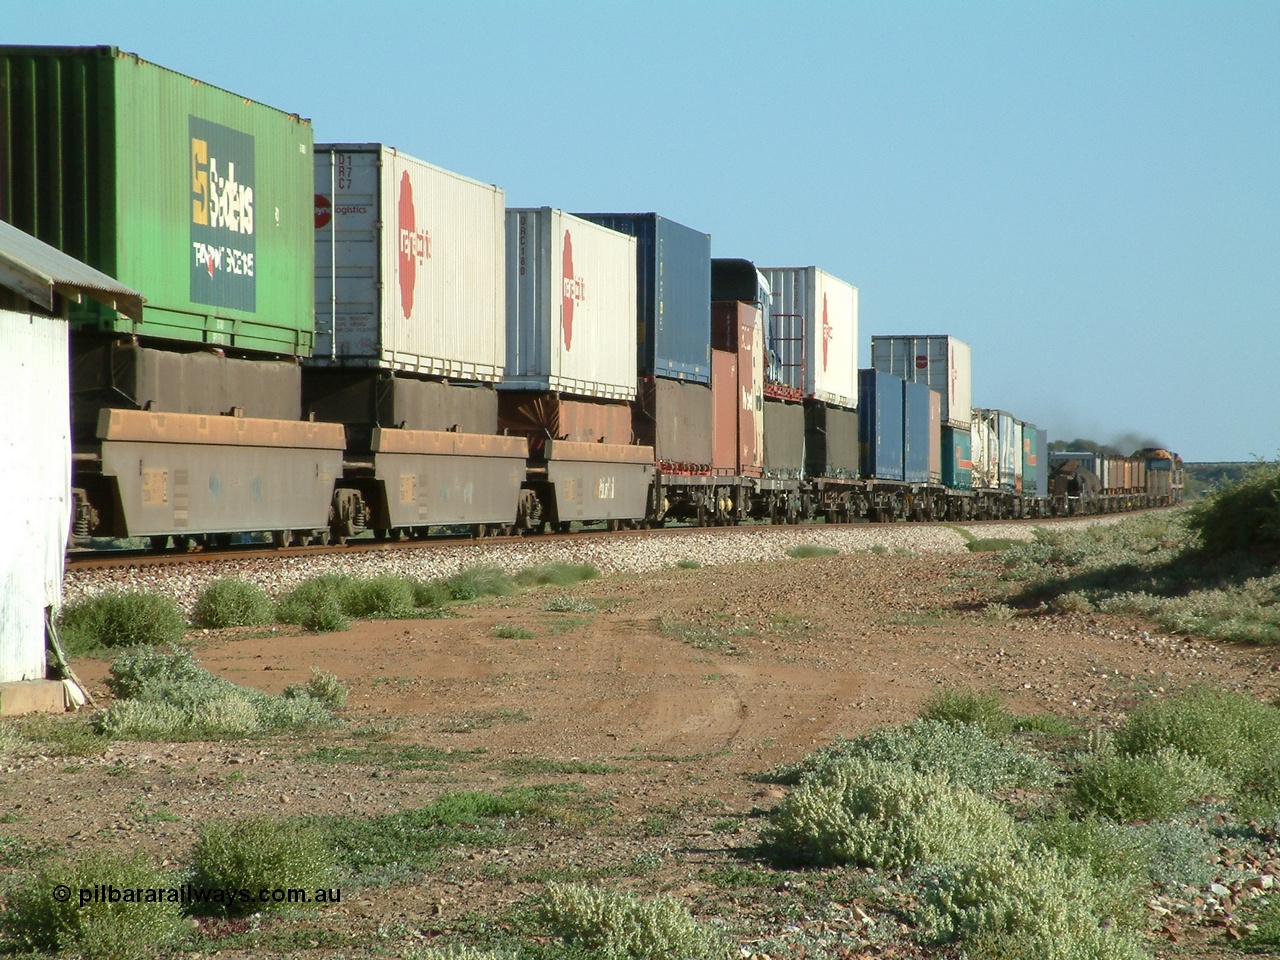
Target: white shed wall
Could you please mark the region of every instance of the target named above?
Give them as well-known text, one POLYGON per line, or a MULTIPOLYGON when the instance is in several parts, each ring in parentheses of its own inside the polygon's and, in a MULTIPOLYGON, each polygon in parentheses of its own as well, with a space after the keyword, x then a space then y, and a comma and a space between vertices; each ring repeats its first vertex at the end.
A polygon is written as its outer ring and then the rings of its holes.
POLYGON ((68 369, 68 324, 60 319, 0 310, 0 375, 8 400, 0 417, 0 496, 15 527, 0 545, 0 683, 45 678, 45 607, 60 605, 70 507, 71 456, 68 369))

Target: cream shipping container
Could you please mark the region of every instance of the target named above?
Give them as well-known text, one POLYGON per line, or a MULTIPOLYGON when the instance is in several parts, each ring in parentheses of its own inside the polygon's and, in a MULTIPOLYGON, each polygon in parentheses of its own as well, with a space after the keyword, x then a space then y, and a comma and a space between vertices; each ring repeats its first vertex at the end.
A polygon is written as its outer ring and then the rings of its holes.
POLYGON ((850 409, 856 408, 858 395, 858 289, 814 266, 761 268, 771 287, 771 322, 775 330, 768 349, 781 355, 783 367, 794 370, 796 363, 803 364, 803 396, 850 409), (802 345, 787 337, 779 338, 777 330, 791 330, 798 327, 802 330, 802 345))
POLYGON ((380 144, 316 144, 315 152, 316 348, 311 362, 318 365, 363 366, 474 381, 495 382, 502 378, 505 359, 504 236, 505 197, 502 190, 431 165, 380 144))
POLYGON ((508 210, 506 263, 507 327, 506 376, 501 388, 560 392, 573 395, 632 401, 637 392, 636 283, 636 239, 550 207, 508 210))
POLYGON ((957 428, 968 428, 971 422, 971 349, 969 344, 947 335, 896 336, 873 336, 871 340, 872 368, 906 380, 925 384, 940 394, 942 401, 942 419, 944 423, 957 428))

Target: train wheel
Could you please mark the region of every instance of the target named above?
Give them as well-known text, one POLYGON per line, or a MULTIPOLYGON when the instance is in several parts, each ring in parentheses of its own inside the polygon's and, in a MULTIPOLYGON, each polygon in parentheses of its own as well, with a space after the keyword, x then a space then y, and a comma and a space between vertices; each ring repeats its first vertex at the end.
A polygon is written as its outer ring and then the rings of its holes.
POLYGON ((277 530, 272 532, 272 544, 278 549, 283 548, 292 544, 293 534, 291 530, 277 530))

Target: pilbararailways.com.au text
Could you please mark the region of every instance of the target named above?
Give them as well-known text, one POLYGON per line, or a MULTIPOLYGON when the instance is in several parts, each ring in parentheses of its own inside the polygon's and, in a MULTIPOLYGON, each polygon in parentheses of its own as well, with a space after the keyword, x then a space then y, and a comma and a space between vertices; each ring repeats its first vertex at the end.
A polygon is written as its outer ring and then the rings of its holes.
MULTIPOLYGON (((234 905, 271 904, 324 904, 341 902, 341 888, 333 888, 213 888, 184 884, 179 886, 154 888, 118 887, 112 884, 100 884, 92 887, 83 887, 76 890, 79 905, 127 903, 177 903, 183 905, 207 905, 228 907, 234 905)), ((54 898, 62 902, 70 900, 73 892, 70 887, 59 885, 53 891, 54 898)))

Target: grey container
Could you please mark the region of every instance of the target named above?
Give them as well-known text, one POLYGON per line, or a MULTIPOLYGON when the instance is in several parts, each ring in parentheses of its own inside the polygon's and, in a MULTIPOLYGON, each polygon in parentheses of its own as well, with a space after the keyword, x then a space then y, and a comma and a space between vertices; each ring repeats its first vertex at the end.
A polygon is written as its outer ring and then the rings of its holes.
POLYGON ((940 394, 942 401, 942 421, 958 428, 969 428, 971 420, 971 349, 969 344, 947 335, 893 335, 871 337, 872 367, 906 380, 925 384, 940 394))
POLYGON ((388 371, 364 369, 329 369, 305 367, 302 379, 303 410, 318 420, 346 424, 349 449, 354 452, 369 452, 374 428, 401 428, 411 430, 450 431, 462 434, 496 434, 498 423, 498 397, 492 386, 480 384, 453 384, 394 375, 388 371))
POLYGON ((71 340, 71 388, 74 436, 78 442, 93 442, 102 408, 145 410, 157 413, 220 415, 236 412, 247 418, 298 420, 301 415, 300 399, 301 372, 297 361, 231 358, 212 350, 162 350, 141 346, 133 342, 79 332, 71 340))
POLYGON ((710 352, 711 236, 653 213, 578 213, 579 217, 634 237, 637 242, 637 314, 638 372, 641 376, 653 376, 707 383, 711 381, 710 352))
POLYGON ((654 448, 656 459, 663 470, 701 474, 710 472, 713 455, 713 409, 711 385, 680 381, 659 377, 647 377, 640 381, 637 400, 633 402, 632 425, 637 443, 654 448))
POLYGON ((764 405, 764 472, 766 477, 783 479, 798 478, 802 475, 805 461, 804 444, 804 407, 797 403, 785 403, 778 400, 766 399, 764 405))
POLYGON ((860 467, 858 412, 810 401, 805 403, 805 474, 810 477, 857 478, 860 467))

